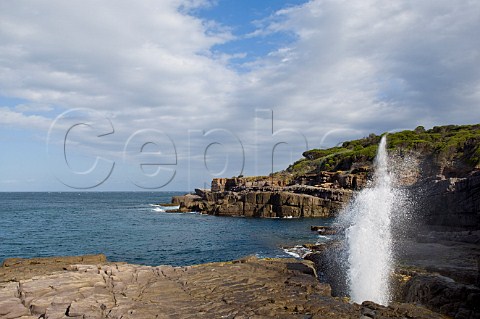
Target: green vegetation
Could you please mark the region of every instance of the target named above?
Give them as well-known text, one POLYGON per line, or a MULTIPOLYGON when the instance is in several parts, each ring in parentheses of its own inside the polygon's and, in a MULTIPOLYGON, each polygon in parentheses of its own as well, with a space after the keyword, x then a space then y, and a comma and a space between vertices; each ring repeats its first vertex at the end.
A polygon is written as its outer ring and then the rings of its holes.
MULTIPOLYGON (((408 130, 388 134, 387 145, 389 152, 396 152, 400 154, 413 153, 426 158, 430 158, 438 163, 443 162, 455 162, 471 169, 480 166, 480 124, 466 125, 457 126, 453 125, 434 127, 428 130, 421 126, 412 131, 408 130)), ((328 171, 349 170, 364 166, 370 166, 375 156, 381 136, 370 134, 369 136, 361 139, 345 142, 340 146, 327 149, 313 149, 303 153, 304 158, 299 160, 288 167, 286 171, 296 176, 318 173, 320 171, 328 171)))

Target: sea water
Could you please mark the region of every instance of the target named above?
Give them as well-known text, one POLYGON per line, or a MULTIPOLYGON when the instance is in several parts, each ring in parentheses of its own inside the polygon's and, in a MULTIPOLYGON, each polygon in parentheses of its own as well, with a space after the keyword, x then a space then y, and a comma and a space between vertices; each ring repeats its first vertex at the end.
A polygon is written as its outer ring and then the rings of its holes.
POLYGON ((169 213, 164 211, 170 208, 156 205, 170 202, 173 195, 185 194, 172 192, 71 192, 55 193, 0 193, 0 262, 7 257, 33 257, 93 254, 104 253, 109 260, 149 265, 169 264, 174 265, 188 265, 209 262, 232 260, 249 255, 256 255, 260 257, 289 257, 282 247, 299 245, 318 241, 318 235, 310 230, 311 225, 328 225, 331 221, 322 219, 268 219, 221 217, 189 213, 169 213))

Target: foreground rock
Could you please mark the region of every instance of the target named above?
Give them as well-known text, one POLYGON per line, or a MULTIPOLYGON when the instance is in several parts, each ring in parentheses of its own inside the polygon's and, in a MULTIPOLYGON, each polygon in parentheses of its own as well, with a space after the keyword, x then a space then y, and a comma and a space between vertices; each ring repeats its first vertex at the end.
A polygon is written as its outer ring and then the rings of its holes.
POLYGON ((473 285, 468 285, 457 282, 450 278, 434 273, 430 273, 408 272, 407 279, 402 287, 399 296, 403 302, 418 303, 441 313, 457 318, 471 319, 480 318, 480 288, 473 285))
POLYGON ((362 305, 350 304, 343 300, 330 297, 330 286, 317 282, 312 264, 292 259, 268 259, 246 258, 238 261, 183 267, 160 266, 154 267, 117 263, 61 265, 66 270, 58 270, 56 264, 63 262, 57 257, 55 263, 45 259, 33 263, 26 260, 16 260, 15 264, 7 263, 0 270, 2 278, 10 278, 0 284, 0 318, 20 318, 24 319, 43 318, 329 318, 444 318, 439 315, 420 307, 408 304, 395 304, 387 308, 367 302, 362 305), (37 267, 38 273, 26 271, 31 266, 37 267), (15 280, 11 276, 15 267, 18 273, 15 280))
MULTIPOLYGON (((422 231, 414 238, 405 239, 402 243, 398 243, 397 262, 395 274, 392 278, 393 299, 399 302, 420 304, 433 311, 457 318, 471 319, 480 318, 480 231, 460 231, 456 232, 446 231, 422 231)), ((341 241, 328 241, 330 242, 313 245, 303 245, 310 250, 303 258, 313 261, 316 267, 319 279, 331 285, 333 295, 341 296, 347 294, 348 289, 346 275, 340 262, 344 247, 341 241)))
POLYGON ((57 271, 65 270, 69 266, 73 264, 103 264, 107 262, 106 256, 102 254, 97 255, 71 256, 57 257, 35 258, 26 259, 22 258, 9 258, 4 260, 0 269, 0 282, 15 281, 29 279, 33 277, 48 274, 57 271))
POLYGON ((460 231, 456 232, 448 231, 428 231, 418 232, 417 237, 405 239, 398 247, 398 261, 402 264, 425 270, 429 272, 435 272, 447 277, 449 277, 460 283, 469 284, 480 286, 480 230, 475 231, 460 231))

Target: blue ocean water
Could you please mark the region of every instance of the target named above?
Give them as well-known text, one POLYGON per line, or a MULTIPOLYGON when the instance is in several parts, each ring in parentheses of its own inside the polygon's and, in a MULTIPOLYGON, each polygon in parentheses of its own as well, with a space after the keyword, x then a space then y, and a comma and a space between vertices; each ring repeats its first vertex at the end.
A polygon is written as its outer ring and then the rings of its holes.
POLYGON ((65 192, 61 193, 0 193, 0 262, 7 257, 32 257, 76 255, 104 253, 110 261, 125 261, 131 263, 150 265, 168 264, 173 265, 186 265, 235 259, 254 254, 261 257, 288 257, 281 247, 317 241, 318 235, 310 231, 310 226, 330 224, 330 220, 318 219, 262 219, 209 216, 191 213, 166 213, 151 204, 170 202, 172 196, 184 193, 164 192, 65 192))

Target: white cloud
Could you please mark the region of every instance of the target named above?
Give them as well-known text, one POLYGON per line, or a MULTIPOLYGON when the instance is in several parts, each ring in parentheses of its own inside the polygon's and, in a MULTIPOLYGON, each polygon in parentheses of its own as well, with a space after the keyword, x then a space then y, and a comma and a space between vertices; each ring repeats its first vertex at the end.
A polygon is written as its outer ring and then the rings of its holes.
POLYGON ((30 112, 38 113, 49 112, 53 111, 54 109, 51 105, 39 104, 17 104, 14 109, 19 112, 25 113, 30 112))
POLYGON ((16 112, 6 107, 0 107, 0 123, 2 127, 8 126, 17 128, 42 130, 43 131, 48 130, 51 123, 51 120, 45 117, 37 115, 26 115, 20 112, 16 112))
POLYGON ((480 69, 474 66, 480 61, 480 42, 474 32, 480 28, 480 4, 470 1, 453 4, 448 1, 404 2, 396 3, 373 0, 367 1, 317 1, 279 11, 261 32, 293 31, 298 35, 298 41, 273 53, 252 65, 254 71, 248 75, 252 80, 246 90, 259 96, 259 100, 268 101, 278 107, 279 112, 301 123, 313 117, 324 127, 345 126, 375 131, 398 127, 410 127, 419 124, 458 123, 480 121, 479 101, 474 94, 480 82, 480 69))
MULTIPOLYGON (((291 128, 306 135, 310 147, 327 146, 346 138, 356 138, 369 133, 408 127, 480 122, 480 67, 480 45, 476 32, 480 27, 480 2, 418 1, 388 2, 376 0, 356 0, 350 1, 312 0, 303 5, 283 9, 258 22, 258 30, 245 36, 264 41, 271 34, 286 32, 295 35, 295 40, 244 66, 241 73, 228 64, 231 58, 241 57, 242 52, 223 54, 215 45, 234 40, 229 26, 191 16, 195 9, 215 5, 215 1, 200 0, 124 1, 19 1, 0 2, 0 95, 28 101, 13 108, 0 108, 0 124, 37 129, 46 133, 55 114, 74 107, 90 107, 109 114, 115 127, 114 151, 135 131, 145 128, 159 129, 169 134, 177 145, 180 158, 187 158, 189 130, 229 129, 243 141, 252 173, 252 152, 255 139, 255 108, 274 108, 274 129, 291 128)), ((268 150, 264 150, 260 157, 269 157, 268 150)), ((266 172, 266 167, 259 167, 260 173, 266 172)))

